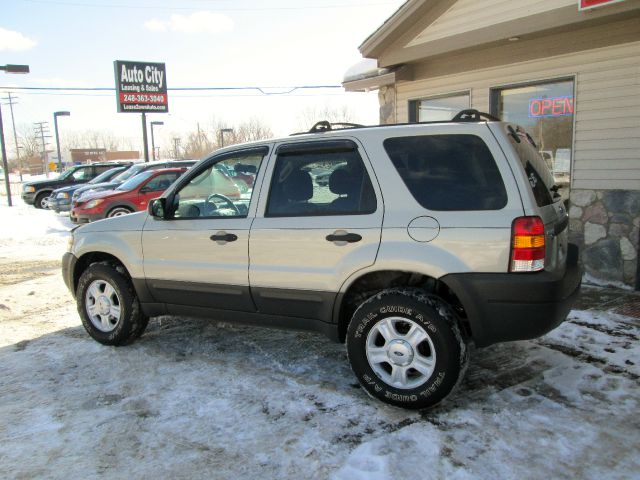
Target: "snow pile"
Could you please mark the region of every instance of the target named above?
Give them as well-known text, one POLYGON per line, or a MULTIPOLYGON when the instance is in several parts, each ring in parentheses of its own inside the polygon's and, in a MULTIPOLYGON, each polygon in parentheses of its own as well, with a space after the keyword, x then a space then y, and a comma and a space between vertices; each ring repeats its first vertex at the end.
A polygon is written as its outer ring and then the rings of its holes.
POLYGON ((598 479, 639 478, 640 327, 635 319, 601 311, 573 311, 562 326, 539 340, 504 344, 472 352, 470 366, 461 388, 437 409, 422 413, 400 410, 370 399, 357 383, 349 367, 344 348, 318 335, 174 317, 153 318, 145 335, 130 347, 108 348, 91 340, 80 324, 74 300, 61 280, 59 261, 65 247, 69 219, 29 207, 1 207, 0 214, 6 226, 0 235, 3 257, 0 263, 0 478, 149 478, 208 479, 213 478, 346 479, 519 479, 523 478, 598 479))

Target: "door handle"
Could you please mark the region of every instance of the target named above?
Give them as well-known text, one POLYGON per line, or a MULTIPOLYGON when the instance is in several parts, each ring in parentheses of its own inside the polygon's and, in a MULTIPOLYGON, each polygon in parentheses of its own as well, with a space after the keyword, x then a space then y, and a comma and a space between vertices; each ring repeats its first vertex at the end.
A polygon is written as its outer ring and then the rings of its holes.
POLYGON ((362 240, 361 235, 353 233, 334 233, 326 236, 326 240, 332 242, 341 242, 354 243, 362 240))
POLYGON ((238 239, 237 235, 229 233, 223 232, 217 232, 217 233, 209 237, 212 241, 221 242, 230 242, 235 241, 238 239))

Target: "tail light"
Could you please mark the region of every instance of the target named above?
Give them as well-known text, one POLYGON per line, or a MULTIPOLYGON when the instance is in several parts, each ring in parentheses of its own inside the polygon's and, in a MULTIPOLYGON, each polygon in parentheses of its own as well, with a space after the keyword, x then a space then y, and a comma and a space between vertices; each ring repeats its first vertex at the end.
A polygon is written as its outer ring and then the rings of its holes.
POLYGON ((544 224, 541 218, 537 216, 518 217, 513 221, 512 228, 512 243, 510 265, 509 271, 513 272, 533 272, 543 270, 545 262, 545 233, 544 224))

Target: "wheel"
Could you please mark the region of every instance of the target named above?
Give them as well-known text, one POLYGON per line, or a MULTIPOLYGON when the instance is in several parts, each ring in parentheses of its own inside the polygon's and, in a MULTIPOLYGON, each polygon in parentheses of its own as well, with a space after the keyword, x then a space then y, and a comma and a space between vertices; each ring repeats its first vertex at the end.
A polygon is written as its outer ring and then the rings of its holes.
POLYGON ((106 218, 111 218, 126 215, 132 213, 131 209, 127 207, 115 207, 108 212, 106 218))
POLYGON ((453 310, 440 298, 417 289, 387 289, 364 301, 354 314, 347 331, 347 353, 352 368, 363 388, 372 396, 392 405, 412 409, 422 409, 434 406, 450 394, 463 377, 468 361, 468 349, 460 333, 453 310))
POLYGON ((81 275, 77 289, 77 306, 83 325, 91 337, 102 344, 119 346, 130 343, 142 335, 147 326, 149 319, 142 313, 135 291, 126 277, 114 267, 105 263, 93 263, 81 275))
POLYGON ((50 192, 43 192, 38 194, 35 198, 34 204, 35 208, 40 209, 42 209, 47 208, 47 204, 50 194, 50 192))

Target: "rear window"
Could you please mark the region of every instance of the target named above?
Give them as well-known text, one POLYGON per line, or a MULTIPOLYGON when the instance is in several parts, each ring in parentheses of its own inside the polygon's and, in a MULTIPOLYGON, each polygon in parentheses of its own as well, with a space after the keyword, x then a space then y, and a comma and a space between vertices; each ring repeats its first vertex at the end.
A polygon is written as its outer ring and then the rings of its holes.
POLYGON ((554 201, 554 196, 551 189, 554 187, 554 178, 546 162, 539 152, 530 136, 520 128, 507 127, 509 133, 508 137, 516 152, 524 168, 537 205, 540 207, 551 205, 554 201))
POLYGON ((426 209, 444 211, 500 210, 507 205, 507 194, 503 181, 491 152, 482 139, 473 135, 430 135, 390 138, 384 141, 384 147, 405 184, 417 202, 426 209))

